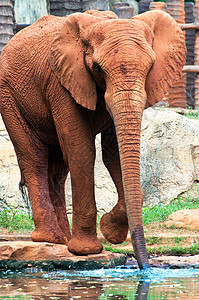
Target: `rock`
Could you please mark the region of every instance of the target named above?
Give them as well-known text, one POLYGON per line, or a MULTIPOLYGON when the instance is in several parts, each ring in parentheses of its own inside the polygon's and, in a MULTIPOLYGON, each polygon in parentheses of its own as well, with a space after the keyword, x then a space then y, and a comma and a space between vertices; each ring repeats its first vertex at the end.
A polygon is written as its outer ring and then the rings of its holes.
POLYGON ((198 120, 194 122, 192 120, 171 111, 159 111, 149 107, 144 113, 142 125, 141 144, 141 180, 144 197, 144 205, 148 205, 152 206, 159 203, 163 204, 167 203, 178 195, 190 189, 194 181, 199 180, 199 124, 198 120))
POLYGON ((193 256, 182 257, 172 256, 162 256, 153 258, 149 260, 149 263, 151 267, 168 267, 172 269, 185 268, 199 268, 199 255, 195 255, 193 256))
POLYGON ((125 255, 121 254, 115 254, 107 251, 103 251, 99 254, 88 255, 84 256, 78 256, 74 255, 68 251, 68 247, 64 245, 53 244, 47 243, 37 243, 29 241, 11 241, 7 242, 0 242, 0 268, 5 268, 14 269, 32 267, 36 266, 41 267, 47 269, 56 268, 73 269, 77 269, 81 268, 88 269, 111 268, 125 263, 126 259, 125 255))
POLYGON ((183 209, 185 210, 180 210, 175 212, 171 214, 165 222, 166 227, 169 227, 174 226, 180 228, 186 228, 192 230, 199 230, 199 209, 193 209, 187 210, 189 209, 183 209))

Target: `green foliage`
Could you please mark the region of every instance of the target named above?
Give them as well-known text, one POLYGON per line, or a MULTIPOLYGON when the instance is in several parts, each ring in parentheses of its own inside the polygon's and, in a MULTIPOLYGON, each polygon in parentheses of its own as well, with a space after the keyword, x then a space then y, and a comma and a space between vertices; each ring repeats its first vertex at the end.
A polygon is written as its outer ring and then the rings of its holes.
POLYGON ((176 197, 178 198, 172 201, 167 205, 161 205, 163 206, 158 205, 152 208, 147 207, 143 208, 143 223, 144 225, 155 222, 162 222, 166 220, 170 214, 171 214, 176 211, 184 209, 194 209, 199 208, 199 201, 197 200, 193 197, 186 197, 185 199, 180 196, 176 197))
POLYGON ((178 244, 182 242, 187 238, 184 237, 175 237, 174 240, 175 243, 178 244))
POLYGON ((0 227, 8 229, 10 232, 17 231, 30 231, 34 230, 34 224, 31 216, 27 213, 18 209, 14 209, 8 208, 0 211, 0 227))
MULTIPOLYGON (((195 255, 199 253, 199 243, 197 242, 190 246, 179 246, 177 245, 169 247, 164 246, 156 247, 148 247, 147 245, 147 251, 148 255, 155 255, 153 254, 160 255, 164 255, 162 254, 170 255, 174 255, 179 256, 184 254, 195 255)), ((124 254, 130 257, 134 256, 134 254, 133 250, 127 250, 114 248, 110 246, 106 246, 105 245, 104 250, 109 251, 113 253, 119 253, 124 254)))
MULTIPOLYGON (((0 299, 4 299, 2 300, 8 299, 6 300, 11 299, 14 300, 12 299, 21 300, 33 300, 32 296, 24 295, 17 295, 13 296, 6 296, 6 299, 5 296, 0 296, 0 299)), ((41 299, 43 299, 42 297, 41 299)))
POLYGON ((149 245, 158 244, 162 242, 162 239, 159 237, 155 237, 151 236, 153 237, 146 237, 145 240, 148 246, 149 245))
POLYGON ((166 248, 167 247, 162 247, 162 246, 157 248, 155 247, 147 247, 147 251, 148 255, 153 255, 155 254, 160 255, 164 254, 169 255, 173 255, 180 256, 184 254, 195 255, 199 253, 199 243, 197 242, 190 246, 179 246, 177 245, 166 248))
POLYGON ((133 256, 133 252, 134 254, 133 250, 129 250, 114 248, 111 246, 104 246, 104 250, 107 251, 109 251, 113 253, 119 253, 124 254, 129 256, 133 256))

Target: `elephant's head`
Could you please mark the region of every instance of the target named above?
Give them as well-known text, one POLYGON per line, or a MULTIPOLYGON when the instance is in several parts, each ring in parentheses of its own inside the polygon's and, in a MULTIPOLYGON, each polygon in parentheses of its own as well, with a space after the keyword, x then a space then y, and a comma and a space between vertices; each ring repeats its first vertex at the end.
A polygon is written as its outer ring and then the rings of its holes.
POLYGON ((51 63, 54 71, 63 86, 69 91, 76 102, 86 108, 95 110, 98 97, 96 86, 104 91, 105 104, 114 121, 118 142, 129 227, 136 256, 140 268, 148 267, 148 262, 143 232, 142 211, 142 194, 140 182, 140 143, 141 123, 143 110, 161 100, 168 89, 179 77, 185 61, 185 42, 184 35, 174 20, 167 14, 160 11, 148 12, 137 16, 129 20, 119 19, 112 13, 92 12, 85 14, 77 13, 67 17, 61 31, 57 35, 51 46, 51 63))

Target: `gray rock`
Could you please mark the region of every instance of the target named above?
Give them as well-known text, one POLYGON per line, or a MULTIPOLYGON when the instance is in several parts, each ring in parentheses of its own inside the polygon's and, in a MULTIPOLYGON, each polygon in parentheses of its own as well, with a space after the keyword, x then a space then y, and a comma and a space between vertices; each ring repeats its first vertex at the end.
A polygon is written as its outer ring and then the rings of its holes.
POLYGON ((160 267, 168 267, 172 269, 191 268, 195 268, 195 269, 199 268, 199 255, 195 255, 193 256, 182 257, 172 256, 165 256, 155 257, 149 260, 150 266, 153 267, 153 266, 155 267, 159 266, 160 267))
POLYGON ((190 189, 194 181, 199 179, 199 123, 194 122, 191 120, 174 112, 154 110, 152 107, 144 111, 142 126, 141 149, 141 179, 144 196, 144 204, 151 205, 152 206, 159 203, 165 203, 176 197, 181 193, 190 189))

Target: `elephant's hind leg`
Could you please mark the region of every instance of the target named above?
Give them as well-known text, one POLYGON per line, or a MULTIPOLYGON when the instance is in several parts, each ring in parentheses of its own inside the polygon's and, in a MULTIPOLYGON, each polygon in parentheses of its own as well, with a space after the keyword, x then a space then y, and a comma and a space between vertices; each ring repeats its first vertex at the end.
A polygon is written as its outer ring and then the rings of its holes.
POLYGON ((106 239, 110 242, 114 244, 122 243, 126 239, 128 231, 128 222, 127 218, 125 202, 123 186, 122 179, 120 163, 119 154, 114 126, 112 123, 107 129, 103 131, 101 136, 103 161, 112 178, 117 190, 118 194, 118 202, 114 208, 110 212, 103 215, 100 221, 100 228, 102 233, 106 239))
POLYGON ((68 219, 66 211, 65 190, 65 182, 67 177, 68 171, 66 164, 63 159, 63 155, 59 146, 50 149, 50 153, 48 161, 48 178, 50 194, 51 201, 53 205, 58 221, 59 226, 67 238, 68 242, 71 238, 71 236, 68 219))
POLYGON ((59 226, 55 212, 49 196, 48 175, 48 147, 39 141, 23 117, 15 104, 15 101, 8 92, 4 100, 7 104, 1 106, 1 111, 4 122, 14 146, 20 168, 27 184, 32 206, 33 214, 33 218, 35 225, 35 229, 31 236, 32 240, 38 242, 49 242, 66 244, 67 242, 66 238, 59 226))

